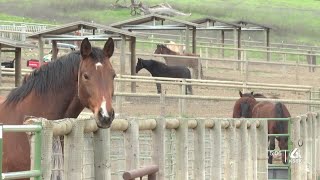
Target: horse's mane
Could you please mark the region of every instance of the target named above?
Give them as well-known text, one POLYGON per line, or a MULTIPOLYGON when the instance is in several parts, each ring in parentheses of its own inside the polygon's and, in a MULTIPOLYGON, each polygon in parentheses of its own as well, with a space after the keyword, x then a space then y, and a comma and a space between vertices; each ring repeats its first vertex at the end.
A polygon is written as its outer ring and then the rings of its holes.
MULTIPOLYGON (((46 65, 41 66, 40 68, 34 71, 29 75, 21 86, 14 89, 9 93, 5 102, 7 104, 13 103, 17 103, 22 100, 31 93, 33 89, 37 95, 41 95, 47 92, 58 93, 67 85, 70 83, 70 79, 76 81, 78 71, 80 62, 80 51, 74 51, 57 59, 56 61, 51 62, 46 65)), ((92 48, 92 52, 90 56, 94 59, 98 60, 103 56, 103 52, 97 48, 92 48)))
POLYGON ((165 45, 163 44, 158 44, 160 45, 158 46, 166 49, 173 53, 173 54, 178 55, 181 53, 177 52, 176 52, 172 50, 165 45))
POLYGON ((266 96, 260 93, 253 93, 255 94, 249 93, 243 93, 242 96, 244 97, 248 97, 261 98, 266 98, 266 96))

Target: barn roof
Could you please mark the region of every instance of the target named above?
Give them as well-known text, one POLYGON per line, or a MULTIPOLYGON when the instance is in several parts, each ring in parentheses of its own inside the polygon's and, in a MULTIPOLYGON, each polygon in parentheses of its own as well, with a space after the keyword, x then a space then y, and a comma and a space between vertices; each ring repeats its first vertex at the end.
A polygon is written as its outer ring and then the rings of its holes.
POLYGON ((265 25, 249 21, 239 20, 241 21, 235 21, 234 23, 242 26, 243 27, 253 29, 261 29, 265 30, 268 29, 272 29, 272 28, 265 25))
POLYGON ((65 34, 79 30, 82 28, 88 30, 96 30, 98 29, 106 31, 104 32, 115 36, 122 35, 133 37, 140 36, 139 34, 130 32, 123 30, 107 26, 99 24, 82 21, 76 21, 78 22, 74 22, 66 24, 59 26, 54 27, 37 32, 32 34, 27 37, 30 38, 36 38, 36 39, 44 35, 60 35, 65 34))
POLYGON ((230 22, 225 21, 214 17, 206 17, 198 19, 197 19, 190 21, 193 23, 199 24, 208 23, 212 23, 214 27, 215 22, 216 23, 218 23, 222 24, 227 25, 234 28, 240 28, 241 26, 237 24, 230 22))
POLYGON ((1 38, 0 36, 0 42, 1 48, 34 48, 38 47, 36 46, 35 45, 20 41, 12 40, 13 39, 1 38))
MULTIPOLYGON (((142 24, 154 21, 171 21, 176 24, 172 24, 169 26, 182 27, 187 27, 185 26, 192 27, 197 27, 200 25, 187 21, 178 19, 160 15, 156 14, 148 14, 150 15, 146 15, 119 22, 111 24, 110 26, 118 28, 121 28, 127 26, 141 25, 142 24)), ((166 25, 162 25, 160 26, 164 26, 166 25)))

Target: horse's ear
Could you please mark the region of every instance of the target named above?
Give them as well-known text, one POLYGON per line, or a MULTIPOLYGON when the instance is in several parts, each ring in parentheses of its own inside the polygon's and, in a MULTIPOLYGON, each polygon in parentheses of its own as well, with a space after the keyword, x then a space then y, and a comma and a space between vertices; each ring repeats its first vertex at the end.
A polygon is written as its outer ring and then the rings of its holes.
POLYGON ((86 38, 82 41, 80 51, 82 57, 85 57, 90 55, 92 50, 92 48, 90 43, 88 39, 89 38, 86 38))
POLYGON ((254 95, 254 92, 252 90, 251 95, 254 95))
POLYGON ((241 98, 243 95, 241 91, 239 89, 239 94, 241 98))
POLYGON ((108 39, 104 46, 103 50, 106 56, 109 58, 113 55, 114 51, 114 42, 112 38, 108 38, 108 39))

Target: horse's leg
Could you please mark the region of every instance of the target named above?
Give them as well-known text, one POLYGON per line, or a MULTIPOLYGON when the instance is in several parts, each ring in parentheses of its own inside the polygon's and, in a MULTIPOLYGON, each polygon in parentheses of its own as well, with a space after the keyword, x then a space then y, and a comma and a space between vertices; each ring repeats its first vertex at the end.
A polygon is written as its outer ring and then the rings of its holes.
POLYGON ((194 66, 196 67, 193 67, 193 70, 195 79, 198 79, 198 66, 194 66))
POLYGON ((192 87, 191 85, 187 85, 187 89, 188 89, 190 95, 192 95, 193 94, 192 87))
MULTIPOLYGON (((273 136, 269 137, 269 150, 275 150, 275 138, 276 137, 273 136)), ((268 162, 270 164, 272 164, 273 156, 269 153, 268 152, 269 157, 268 162)))
POLYGON ((160 83, 156 83, 157 89, 157 93, 160 94, 161 92, 161 84, 160 83))

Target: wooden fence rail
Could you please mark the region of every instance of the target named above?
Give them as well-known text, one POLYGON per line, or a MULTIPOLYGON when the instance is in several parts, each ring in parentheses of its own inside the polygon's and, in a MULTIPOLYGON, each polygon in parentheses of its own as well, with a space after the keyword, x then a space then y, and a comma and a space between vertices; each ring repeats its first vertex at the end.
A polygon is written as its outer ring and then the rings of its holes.
POLYGON ((151 180, 156 180, 156 172, 160 171, 159 170, 159 167, 156 165, 151 165, 149 166, 133 170, 127 171, 123 173, 123 179, 126 180, 135 180, 135 178, 139 178, 141 179, 142 177, 147 175, 149 177, 146 179, 151 180))

